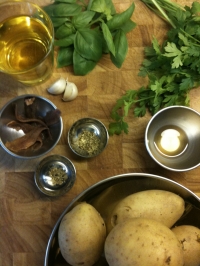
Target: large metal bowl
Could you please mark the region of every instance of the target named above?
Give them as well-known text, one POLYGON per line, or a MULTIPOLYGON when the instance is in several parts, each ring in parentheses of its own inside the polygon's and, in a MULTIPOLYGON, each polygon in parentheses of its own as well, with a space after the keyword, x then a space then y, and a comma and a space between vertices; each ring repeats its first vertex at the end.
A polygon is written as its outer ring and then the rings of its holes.
POLYGON ((13 105, 17 104, 19 114, 24 112, 24 99, 27 98, 35 97, 37 102, 37 108, 36 110, 37 116, 43 118, 49 110, 50 111, 58 108, 49 100, 43 97, 37 95, 31 94, 25 94, 27 95, 22 95, 14 98, 7 103, 3 107, 0 111, 0 144, 5 151, 11 155, 17 158, 26 159, 31 159, 36 158, 42 156, 46 154, 55 147, 59 140, 61 136, 63 128, 63 122, 61 116, 57 123, 49 126, 49 128, 52 138, 44 139, 42 147, 36 150, 28 149, 22 150, 15 153, 8 149, 5 145, 6 141, 11 141, 25 134, 21 130, 17 131, 7 126, 8 123, 13 120, 16 120, 13 105))
MULTIPOLYGON (((85 201, 93 205, 101 214, 106 221, 108 214, 119 200, 132 193, 152 189, 158 189, 170 191, 179 195, 185 200, 186 210, 184 214, 176 224, 177 225, 186 224, 190 224, 199 227, 200 223, 200 198, 188 189, 185 187, 173 181, 163 177, 154 175, 146 174, 138 173, 140 174, 133 173, 128 174, 124 174, 111 177, 99 182, 92 186, 87 189, 77 196, 66 208, 59 218, 57 222, 54 227, 49 239, 46 251, 44 266, 50 266, 69 265, 63 258, 60 253, 58 243, 58 230, 61 220, 65 214, 73 208, 77 202, 85 201)), ((103 266, 108 266, 107 262, 106 262, 104 257, 102 256, 100 260, 94 265, 103 266)))

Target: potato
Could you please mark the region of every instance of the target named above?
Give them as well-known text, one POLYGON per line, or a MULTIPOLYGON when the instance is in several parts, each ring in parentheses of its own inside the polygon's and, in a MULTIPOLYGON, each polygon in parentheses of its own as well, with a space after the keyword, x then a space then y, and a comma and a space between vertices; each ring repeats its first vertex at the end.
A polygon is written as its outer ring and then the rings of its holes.
POLYGON ((108 232, 117 224, 123 221, 128 218, 133 218, 140 217, 154 219, 161 222, 170 228, 181 216, 185 209, 185 205, 184 201, 181 197, 174 193, 168 191, 160 190, 146 190, 148 191, 143 191, 132 194, 126 197, 119 202, 114 208, 110 216, 106 222, 108 232))
POLYGON ((116 225, 108 235, 106 239, 104 248, 106 260, 110 266, 179 266, 183 266, 183 253, 181 245, 176 237, 172 231, 167 227, 161 223, 155 220, 144 218, 130 218, 125 221, 120 223, 116 225))
POLYGON ((172 229, 172 231, 176 236, 182 245, 183 247, 184 266, 200 266, 200 229, 194 226, 188 225, 180 225, 182 226, 178 226, 172 229))
POLYGON ((74 208, 63 217, 59 227, 58 234, 58 241, 61 253, 64 258, 70 265, 75 266, 81 266, 79 265, 89 266, 93 265, 100 257, 103 251, 106 234, 106 229, 104 221, 100 215, 95 208, 91 205, 87 203, 83 202, 74 207, 74 208))

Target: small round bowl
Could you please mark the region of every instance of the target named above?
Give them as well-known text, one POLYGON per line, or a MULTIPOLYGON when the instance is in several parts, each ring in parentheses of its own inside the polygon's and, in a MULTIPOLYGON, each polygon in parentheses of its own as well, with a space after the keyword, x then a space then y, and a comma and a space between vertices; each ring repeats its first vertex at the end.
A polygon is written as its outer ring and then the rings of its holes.
POLYGON ((92 118, 82 118, 74 123, 70 129, 68 133, 68 142, 71 149, 76 155, 86 158, 89 158, 94 157, 98 155, 104 150, 107 145, 109 137, 108 132, 106 128, 103 123, 96 119, 92 118))
POLYGON ((39 190, 44 194, 48 196, 60 196, 64 194, 72 188, 76 179, 76 171, 75 167, 71 161, 67 158, 63 156, 57 155, 51 155, 46 157, 37 165, 36 170, 34 175, 35 183, 39 190))
POLYGON ((169 170, 178 172, 191 170, 199 166, 200 160, 200 114, 196 111, 188 107, 182 106, 172 106, 163 109, 156 113, 151 119, 148 124, 146 128, 145 135, 145 142, 146 148, 151 157, 161 166, 169 170))
POLYGON ((14 105, 17 105, 17 109, 19 114, 24 114, 24 100, 27 98, 35 98, 36 108, 35 112, 36 116, 40 118, 44 118, 48 111, 52 111, 58 109, 52 102, 45 98, 37 95, 30 94, 28 95, 22 95, 14 98, 7 103, 0 111, 0 144, 5 151, 11 155, 17 158, 26 159, 33 159, 38 157, 43 156, 49 152, 55 147, 59 140, 61 136, 63 129, 63 122, 61 116, 56 123, 49 126, 49 130, 51 137, 46 137, 43 141, 42 146, 38 149, 34 149, 30 148, 14 152, 8 149, 5 145, 7 141, 12 141, 23 136, 24 132, 22 130, 18 130, 7 126, 8 123, 16 120, 15 114, 14 105))

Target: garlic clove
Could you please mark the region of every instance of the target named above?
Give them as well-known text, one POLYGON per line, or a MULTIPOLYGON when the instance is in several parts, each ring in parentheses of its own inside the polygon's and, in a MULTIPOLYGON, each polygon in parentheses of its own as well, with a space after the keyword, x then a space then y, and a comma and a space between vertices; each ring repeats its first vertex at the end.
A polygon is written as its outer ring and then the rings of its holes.
POLYGON ((64 92, 66 87, 66 80, 62 77, 60 78, 51 85, 47 90, 50 94, 52 94, 56 95, 60 94, 64 92))
POLYGON ((67 81, 66 87, 64 92, 63 99, 62 97, 63 101, 70 101, 74 100, 77 96, 78 95, 78 91, 77 87, 74 83, 70 82, 67 81))

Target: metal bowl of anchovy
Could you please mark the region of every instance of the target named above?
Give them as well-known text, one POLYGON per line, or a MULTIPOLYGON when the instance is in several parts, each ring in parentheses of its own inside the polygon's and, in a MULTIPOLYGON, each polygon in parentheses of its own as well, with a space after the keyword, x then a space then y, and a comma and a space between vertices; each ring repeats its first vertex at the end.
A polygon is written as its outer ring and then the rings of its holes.
POLYGON ((63 124, 60 111, 52 102, 45 98, 37 95, 31 94, 26 95, 22 95, 14 98, 4 105, 0 112, 0 144, 5 151, 9 154, 17 158, 26 159, 31 159, 36 158, 42 156, 46 154, 54 148, 58 142, 61 136, 63 128, 63 124))
POLYGON ((70 129, 68 133, 68 142, 71 149, 75 154, 81 157, 87 158, 91 158, 96 156, 100 154, 105 148, 107 145, 109 138, 108 132, 104 124, 100 121, 94 118, 93 118, 87 117, 89 118, 84 118, 80 119, 73 124, 70 129))

